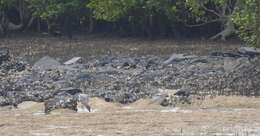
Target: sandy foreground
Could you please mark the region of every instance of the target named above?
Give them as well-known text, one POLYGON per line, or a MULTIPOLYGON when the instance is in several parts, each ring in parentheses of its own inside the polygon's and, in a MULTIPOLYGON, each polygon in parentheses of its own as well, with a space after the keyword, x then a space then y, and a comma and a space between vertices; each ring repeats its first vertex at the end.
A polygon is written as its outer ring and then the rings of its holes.
POLYGON ((260 98, 233 97, 219 97, 212 100, 206 100, 199 105, 183 106, 180 108, 167 107, 169 108, 162 107, 148 100, 141 100, 129 105, 123 105, 112 103, 108 103, 98 98, 91 99, 92 112, 75 113, 75 112, 67 110, 57 110, 48 115, 43 114, 43 103, 27 102, 20 104, 18 109, 9 109, 9 107, 0 108, 0 135, 3 136, 112 136, 116 135, 131 136, 136 135, 145 136, 149 135, 150 136, 192 135, 196 136, 200 135, 205 136, 231 136, 256 136, 260 135, 260 98))

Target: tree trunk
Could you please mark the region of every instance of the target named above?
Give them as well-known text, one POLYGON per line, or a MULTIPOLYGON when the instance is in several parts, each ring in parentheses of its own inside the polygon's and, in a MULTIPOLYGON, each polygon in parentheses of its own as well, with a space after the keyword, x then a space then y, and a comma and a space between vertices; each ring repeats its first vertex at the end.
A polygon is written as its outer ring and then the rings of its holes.
POLYGON ((32 26, 32 25, 35 19, 34 17, 31 17, 28 23, 27 24, 25 29, 23 30, 26 31, 32 26))
POLYGON ((41 22, 40 18, 37 18, 37 31, 40 32, 41 32, 41 22))
POLYGON ((1 24, 2 30, 4 34, 8 32, 9 31, 14 31, 21 30, 24 26, 24 9, 23 9, 24 7, 23 0, 20 0, 18 4, 18 7, 16 8, 18 11, 19 12, 20 24, 15 24, 9 21, 8 17, 7 17, 5 12, 3 12, 5 11, 1 12, 2 21, 1 19, 1 24))
POLYGON ((72 21, 72 16, 68 15, 66 16, 64 21, 65 21, 63 25, 63 35, 64 33, 67 37, 68 36, 69 39, 72 39, 72 29, 73 25, 72 27, 72 23, 71 19, 72 21))
POLYGON ((88 33, 93 33, 96 23, 93 17, 91 17, 90 16, 89 21, 88 33))
POLYGON ((144 27, 145 35, 148 36, 149 39, 152 39, 153 37, 152 29, 153 27, 153 15, 148 15, 150 16, 144 18, 147 18, 145 20, 144 27))
POLYGON ((211 37, 210 40, 214 40, 218 38, 221 38, 221 40, 225 41, 227 37, 228 37, 235 33, 235 28, 234 24, 231 19, 231 17, 224 17, 227 19, 222 21, 224 24, 224 29, 219 33, 211 37))
POLYGON ((4 31, 2 25, 0 23, 0 35, 3 35, 4 33, 4 31))

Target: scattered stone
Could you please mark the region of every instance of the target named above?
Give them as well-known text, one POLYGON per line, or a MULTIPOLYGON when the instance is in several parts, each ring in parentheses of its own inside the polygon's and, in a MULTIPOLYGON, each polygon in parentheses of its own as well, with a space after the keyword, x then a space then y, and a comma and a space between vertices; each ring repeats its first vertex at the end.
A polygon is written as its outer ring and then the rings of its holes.
POLYGON ((9 49, 7 48, 0 48, 0 77, 5 75, 9 73, 8 72, 12 71, 13 72, 17 71, 20 72, 24 70, 25 70, 26 66, 27 65, 23 62, 17 59, 11 58, 9 51, 9 49))
POLYGON ((82 58, 80 57, 73 57, 73 58, 65 62, 64 61, 64 65, 70 65, 78 63, 81 63, 82 62, 82 58))
POLYGON ((229 52, 224 52, 226 53, 220 52, 213 52, 209 54, 211 55, 209 56, 219 57, 223 57, 238 58, 246 56, 245 55, 237 53, 231 52, 233 53, 229 52))
POLYGON ((38 70, 47 70, 54 69, 58 68, 61 64, 59 62, 52 58, 48 56, 46 56, 42 58, 33 65, 33 69, 38 70))
POLYGON ((190 104, 191 96, 190 91, 186 89, 179 89, 175 90, 169 89, 159 89, 159 93, 153 96, 153 101, 163 106, 174 106, 180 103, 184 104, 185 103, 190 104))
POLYGON ((70 87, 68 88, 64 88, 60 89, 53 94, 56 95, 60 95, 67 94, 74 95, 82 93, 82 91, 81 90, 77 88, 70 87))
POLYGON ((0 65, 4 62, 2 61, 6 61, 9 60, 10 56, 9 57, 9 52, 8 48, 0 48, 0 65))
POLYGON ((246 47, 241 47, 239 50, 240 53, 245 54, 251 56, 253 56, 260 55, 260 48, 246 47))
POLYGON ((89 96, 85 94, 80 94, 78 95, 77 106, 77 112, 91 112, 91 108, 89 104, 89 96))
POLYGON ((183 61, 184 60, 196 58, 196 56, 189 55, 179 54, 172 54, 170 58, 163 62, 164 65, 170 64, 170 63, 179 61, 183 61))
POLYGON ((189 97, 191 95, 189 90, 187 89, 178 89, 180 90, 176 90, 178 91, 173 94, 180 97, 189 97))
POLYGON ((0 96, 0 106, 5 106, 9 105, 8 99, 6 97, 2 96, 0 96))
POLYGON ((69 109, 75 111, 77 111, 77 101, 73 95, 68 94, 65 94, 61 95, 57 95, 53 98, 49 99, 44 102, 45 108, 44 112, 47 114, 54 110, 59 109, 69 109))
POLYGON ((49 57, 44 57, 34 64, 32 68, 25 63, 16 58, 10 57, 0 65, 0 106, 14 105, 19 107, 19 104, 26 101, 40 102, 44 102, 45 106, 45 112, 48 113, 56 109, 65 108, 77 111, 79 104, 89 110, 95 108, 91 104, 88 104, 88 99, 92 97, 102 98, 107 102, 117 102, 123 104, 127 104, 132 103, 144 98, 153 98, 162 105, 166 106, 181 103, 190 103, 190 95, 231 95, 260 96, 260 69, 252 61, 258 57, 252 59, 250 56, 239 53, 218 53, 208 56, 186 56, 182 54, 174 54, 166 61, 162 58, 154 56, 138 57, 115 57, 107 56, 91 60, 84 64, 76 64, 64 65, 49 57), (20 69, 20 64, 25 67, 20 69), (162 92, 161 88, 167 88, 162 92))

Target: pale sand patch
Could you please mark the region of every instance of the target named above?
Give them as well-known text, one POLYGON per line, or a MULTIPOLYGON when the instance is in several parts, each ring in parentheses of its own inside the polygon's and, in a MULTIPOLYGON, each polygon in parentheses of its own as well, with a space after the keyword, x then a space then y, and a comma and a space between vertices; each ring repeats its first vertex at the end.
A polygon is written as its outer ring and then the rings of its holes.
POLYGON ((122 106, 121 104, 117 103, 107 102, 103 99, 95 97, 96 98, 90 98, 89 104, 91 108, 92 113, 93 112, 97 111, 95 112, 99 112, 114 111, 119 110, 122 106))
POLYGON ((254 97, 236 96, 218 96, 214 98, 207 97, 201 102, 196 102, 191 105, 193 107, 206 108, 260 108, 260 98, 254 97))
POLYGON ((41 103, 29 101, 24 101, 26 102, 23 102, 18 105, 18 109, 16 110, 20 110, 24 112, 34 112, 32 113, 39 112, 44 112, 44 103, 41 103))
POLYGON ((75 114, 76 112, 70 109, 56 109, 50 112, 51 115, 57 115, 70 114, 75 114))
POLYGON ((128 105, 127 108, 130 109, 138 109, 149 110, 147 109, 152 110, 156 110, 165 109, 165 107, 163 107, 157 103, 155 102, 151 99, 141 99, 133 103, 128 105))
MULTIPOLYGON (((99 98, 91 98, 90 101, 91 106, 99 111, 88 114, 78 114, 70 110, 63 109, 55 110, 48 115, 34 116, 29 112, 23 112, 26 110, 13 110, 2 112, 0 112, 0 127, 1 125, 0 133, 9 136, 17 135, 22 136, 35 136, 39 135, 62 136, 69 136, 73 135, 78 136, 93 136, 100 135, 109 136, 120 135, 129 136, 136 135, 140 136, 147 135, 152 136, 171 135, 201 135, 205 136, 228 135, 260 135, 260 108, 244 108, 247 106, 257 106, 259 99, 257 98, 239 97, 219 97, 212 99, 207 98, 204 102, 204 105, 214 107, 210 109, 195 108, 196 105, 191 105, 191 108, 187 107, 179 107, 174 108, 170 107, 164 108, 148 99, 143 99, 131 104, 123 106, 121 104, 113 103, 109 103, 99 98), (210 105, 206 102, 213 100, 215 102, 210 105), (230 108, 230 106, 242 106, 237 108, 230 108), (220 102, 224 108, 218 108, 220 102), (236 103, 238 102, 244 102, 243 105, 236 103)), ((27 104, 23 103, 23 108, 27 108, 27 104)))

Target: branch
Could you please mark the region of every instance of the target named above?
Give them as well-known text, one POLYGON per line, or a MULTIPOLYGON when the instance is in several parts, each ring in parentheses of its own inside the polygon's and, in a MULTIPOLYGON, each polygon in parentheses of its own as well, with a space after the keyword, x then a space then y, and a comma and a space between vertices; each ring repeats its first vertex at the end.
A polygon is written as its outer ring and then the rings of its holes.
POLYGON ((219 17, 222 17, 222 15, 213 10, 207 8, 203 5, 202 4, 202 8, 207 11, 212 13, 219 17))
POLYGON ((14 24, 11 22, 9 22, 8 25, 8 30, 15 30, 13 31, 23 29, 21 28, 25 25, 23 23, 17 24, 19 25, 14 24))
POLYGON ((201 26, 212 23, 220 21, 222 19, 214 19, 216 20, 211 20, 211 21, 200 24, 191 25, 189 24, 183 23, 186 25, 184 26, 191 27, 197 27, 201 26))

